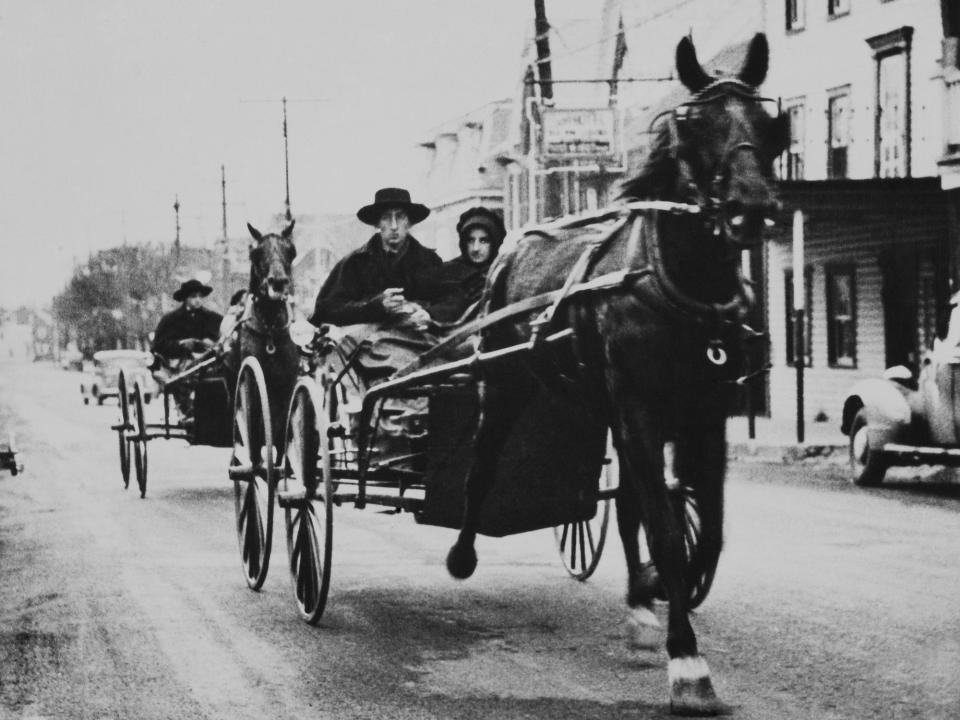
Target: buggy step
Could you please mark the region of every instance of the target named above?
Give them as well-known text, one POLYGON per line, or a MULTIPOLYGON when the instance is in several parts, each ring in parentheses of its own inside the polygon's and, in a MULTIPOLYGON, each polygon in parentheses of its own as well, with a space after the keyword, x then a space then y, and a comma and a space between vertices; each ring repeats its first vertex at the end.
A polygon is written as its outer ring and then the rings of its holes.
POLYGON ((311 499, 307 494, 305 490, 294 491, 278 492, 276 497, 278 506, 285 509, 297 509, 305 507, 309 504, 311 499))
MULTIPOLYGON (((231 481, 243 481, 248 482, 257 477, 265 478, 265 473, 262 467, 256 467, 248 465, 236 465, 228 468, 228 476, 231 481)), ((280 468, 273 468, 271 480, 276 483, 281 477, 280 468)))

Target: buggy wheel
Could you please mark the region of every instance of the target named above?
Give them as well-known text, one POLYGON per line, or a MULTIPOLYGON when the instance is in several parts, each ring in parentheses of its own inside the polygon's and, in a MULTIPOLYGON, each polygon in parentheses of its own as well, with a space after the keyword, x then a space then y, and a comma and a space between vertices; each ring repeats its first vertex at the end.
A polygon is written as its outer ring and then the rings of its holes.
POLYGON ((260 364, 253 357, 247 357, 241 367, 235 393, 233 413, 233 452, 230 463, 230 474, 234 481, 236 527, 244 578, 251 589, 260 590, 268 573, 273 531, 273 510, 276 484, 274 475, 275 453, 266 384, 260 364))
POLYGON ((128 432, 130 428, 130 407, 125 378, 123 371, 120 371, 118 377, 119 404, 120 410, 119 428, 117 429, 120 465, 123 486, 126 490, 129 486, 130 472, 130 442, 128 438, 128 432))
MULTIPOLYGON (((600 499, 595 516, 589 520, 565 524, 554 528, 554 534, 561 561, 569 574, 576 580, 584 581, 592 575, 598 565, 605 542, 609 521, 611 500, 607 499, 600 499)), ((616 454, 608 434, 607 451, 604 465, 599 478, 598 485, 601 492, 615 488, 617 483, 616 454)))
MULTIPOLYGON (((698 573, 694 568, 699 567, 703 561, 699 559, 702 521, 698 496, 694 488, 677 483, 669 486, 669 491, 673 498, 680 500, 675 507, 682 529, 687 557, 697 562, 688 562, 688 571, 687 584, 690 609, 694 609, 704 602, 712 586, 719 558, 719 555, 703 565, 698 573)), ((645 534, 641 531, 641 560, 644 564, 652 562, 646 542, 645 534)), ((656 599, 666 600, 661 586, 656 599)))
POLYGON ((691 564, 691 569, 688 575, 687 584, 691 609, 698 607, 706 598, 712 586, 719 558, 718 554, 714 555, 711 560, 705 562, 700 559, 702 518, 699 501, 695 488, 688 486, 677 486, 673 491, 682 497, 682 504, 678 508, 678 512, 682 512, 682 527, 688 558, 697 558, 697 562, 691 564), (698 567, 703 563, 702 567, 698 573, 692 569, 698 567))
POLYGON ((302 378, 295 387, 286 424, 283 487, 285 494, 302 495, 303 499, 285 508, 285 518, 288 559, 292 588, 299 616, 311 625, 318 622, 325 608, 330 582, 332 550, 332 514, 333 484, 331 476, 330 445, 328 416, 332 409, 327 404, 318 402, 318 392, 312 379, 302 378))
POLYGON ((878 451, 871 447, 868 435, 868 425, 864 411, 860 409, 854 418, 850 431, 849 453, 852 482, 857 486, 866 487, 874 487, 881 484, 887 471, 888 463, 878 451))
POLYGON ((130 406, 131 421, 136 434, 132 441, 134 466, 135 474, 141 498, 145 497, 147 485, 147 471, 148 467, 147 456, 147 438, 146 423, 144 411, 143 393, 139 383, 135 381, 133 391, 133 402, 130 406))

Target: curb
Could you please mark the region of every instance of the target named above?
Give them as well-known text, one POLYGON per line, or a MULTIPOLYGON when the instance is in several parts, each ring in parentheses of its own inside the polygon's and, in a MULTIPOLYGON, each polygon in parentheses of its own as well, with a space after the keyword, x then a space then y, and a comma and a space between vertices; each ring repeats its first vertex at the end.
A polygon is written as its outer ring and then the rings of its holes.
POLYGON ((792 464, 810 460, 828 460, 832 462, 847 462, 848 445, 826 444, 795 444, 774 444, 748 440, 728 443, 728 459, 738 461, 792 464))

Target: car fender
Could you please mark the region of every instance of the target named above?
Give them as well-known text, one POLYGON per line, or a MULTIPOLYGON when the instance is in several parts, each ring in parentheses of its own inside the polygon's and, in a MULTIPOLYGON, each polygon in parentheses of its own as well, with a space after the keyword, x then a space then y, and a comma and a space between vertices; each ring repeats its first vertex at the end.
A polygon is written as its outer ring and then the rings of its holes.
POLYGON ((903 434, 911 425, 912 413, 910 404, 905 394, 908 390, 902 386, 883 379, 871 378, 856 383, 848 394, 844 403, 841 430, 845 434, 849 434, 854 417, 863 408, 872 435, 877 434, 883 436, 882 441, 889 441, 903 434))

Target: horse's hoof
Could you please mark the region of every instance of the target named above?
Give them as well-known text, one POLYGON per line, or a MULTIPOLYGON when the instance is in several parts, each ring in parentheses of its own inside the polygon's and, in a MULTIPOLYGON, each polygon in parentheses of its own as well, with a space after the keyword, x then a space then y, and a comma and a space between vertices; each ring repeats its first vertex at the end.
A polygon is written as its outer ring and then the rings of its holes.
POLYGON ((626 646, 632 650, 656 650, 661 646, 663 638, 663 629, 655 615, 649 608, 641 606, 639 607, 631 608, 627 623, 626 646))
POLYGON ((475 550, 472 546, 464 548, 457 545, 451 547, 446 560, 447 569, 451 576, 457 579, 466 579, 470 577, 476 569, 477 563, 477 556, 475 550))
POLYGON ((707 664, 702 657, 673 658, 669 661, 668 672, 670 683, 670 710, 673 715, 701 717, 721 715, 728 712, 730 708, 718 699, 713 688, 707 664))

